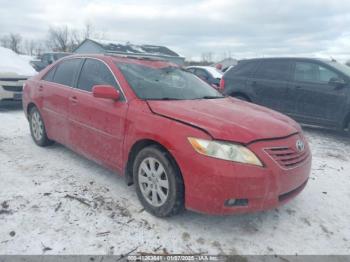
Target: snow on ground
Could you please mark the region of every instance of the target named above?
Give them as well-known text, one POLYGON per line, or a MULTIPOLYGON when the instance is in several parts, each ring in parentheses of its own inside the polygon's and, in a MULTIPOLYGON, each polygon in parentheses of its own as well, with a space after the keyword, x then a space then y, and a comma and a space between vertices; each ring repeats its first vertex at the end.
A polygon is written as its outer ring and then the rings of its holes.
POLYGON ((36 74, 36 72, 30 64, 28 60, 29 59, 28 57, 24 57, 17 54, 11 50, 3 47, 0 47, 0 73, 3 74, 14 73, 18 75, 27 76, 32 76, 36 74))
POLYGON ((263 213, 220 217, 199 214, 188 211, 176 217, 165 219, 155 218, 143 210, 132 187, 127 187, 122 178, 88 160, 57 144, 47 148, 41 148, 34 145, 30 136, 27 122, 21 109, 0 109, 0 254, 124 254, 134 250, 138 252, 167 253, 247 254, 350 254, 350 229, 349 225, 350 211, 349 203, 350 199, 350 140, 331 132, 307 128, 306 134, 310 141, 314 158, 311 178, 303 193, 283 207, 263 213))

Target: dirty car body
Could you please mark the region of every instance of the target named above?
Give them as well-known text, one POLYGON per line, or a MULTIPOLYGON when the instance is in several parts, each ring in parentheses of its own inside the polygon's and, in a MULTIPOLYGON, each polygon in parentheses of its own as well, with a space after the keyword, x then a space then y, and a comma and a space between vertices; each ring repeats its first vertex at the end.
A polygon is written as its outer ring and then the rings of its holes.
MULTIPOLYGON (((176 214, 184 208, 210 214, 226 214, 252 212, 274 208, 284 203, 298 194, 306 185, 310 172, 311 156, 308 144, 299 125, 290 118, 269 109, 224 96, 198 78, 170 63, 164 61, 103 55, 82 55, 68 57, 50 66, 26 82, 23 97, 23 108, 31 124, 35 127, 36 118, 40 118, 44 127, 41 131, 46 135, 47 140, 58 142, 80 154, 105 166, 124 176, 128 184, 134 184, 141 202, 153 215, 166 216, 176 214), (116 95, 110 87, 115 89, 116 95)), ((34 139, 36 143, 42 145, 41 140, 34 139)))

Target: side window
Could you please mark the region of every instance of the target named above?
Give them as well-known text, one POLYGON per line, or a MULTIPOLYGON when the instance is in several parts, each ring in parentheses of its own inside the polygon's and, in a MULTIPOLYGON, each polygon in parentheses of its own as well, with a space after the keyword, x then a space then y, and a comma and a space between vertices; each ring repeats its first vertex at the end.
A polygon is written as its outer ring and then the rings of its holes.
POLYGON ((289 63, 288 61, 282 61, 277 60, 275 61, 262 61, 255 75, 256 78, 271 80, 280 80, 285 81, 289 79, 289 72, 290 68, 289 63))
POLYGON ((46 73, 42 79, 43 80, 50 82, 53 82, 54 75, 56 70, 57 66, 56 66, 50 70, 48 70, 50 71, 46 73))
POLYGON ((255 72, 257 66, 259 62, 257 61, 253 61, 249 62, 239 62, 238 65, 237 65, 233 67, 227 72, 228 76, 237 76, 248 77, 254 72, 255 72))
POLYGON ((194 73, 195 69, 193 68, 189 68, 186 70, 192 73, 194 73))
POLYGON ((333 79, 336 78, 340 78, 338 74, 333 71, 332 71, 327 68, 320 66, 319 65, 320 75, 320 81, 322 82, 324 82, 328 83, 333 77, 333 79))
POLYGON ((315 82, 318 83, 327 83, 333 78, 339 78, 339 75, 333 71, 320 65, 314 63, 304 62, 296 62, 295 65, 294 79, 297 81, 315 82))
POLYGON ((53 82, 64 85, 73 87, 72 86, 74 85, 74 81, 79 69, 82 60, 80 59, 70 59, 62 62, 58 65, 55 73, 54 76, 53 82))
POLYGON ((195 71, 195 75, 196 75, 202 79, 207 80, 209 77, 208 73, 204 70, 200 69, 196 69, 195 71))
POLYGON ((77 88, 83 90, 90 92, 92 91, 93 86, 98 85, 109 85, 113 86, 119 90, 118 84, 117 84, 113 75, 109 69, 105 64, 100 61, 93 59, 86 59, 79 77, 77 88))

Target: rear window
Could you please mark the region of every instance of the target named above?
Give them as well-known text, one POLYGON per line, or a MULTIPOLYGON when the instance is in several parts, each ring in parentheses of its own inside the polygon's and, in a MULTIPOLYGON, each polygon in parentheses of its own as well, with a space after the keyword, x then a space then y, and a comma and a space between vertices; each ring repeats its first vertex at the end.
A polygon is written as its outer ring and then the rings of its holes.
POLYGON ((258 69, 255 74, 254 73, 255 78, 271 80, 288 80, 289 78, 290 65, 288 61, 282 61, 277 60, 275 61, 262 61, 260 64, 258 69))
POLYGON ((64 85, 69 86, 73 86, 76 75, 79 69, 79 67, 81 63, 81 59, 70 59, 64 61, 58 65, 54 76, 53 82, 64 85))

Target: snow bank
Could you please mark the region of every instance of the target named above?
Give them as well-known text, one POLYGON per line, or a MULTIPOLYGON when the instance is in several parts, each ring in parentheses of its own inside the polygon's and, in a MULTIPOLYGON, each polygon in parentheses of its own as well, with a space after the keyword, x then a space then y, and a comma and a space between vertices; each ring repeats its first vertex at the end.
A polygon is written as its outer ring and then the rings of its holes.
POLYGON ((9 73, 12 74, 14 73, 18 75, 27 76, 32 76, 36 74, 36 72, 29 63, 27 58, 24 58, 17 54, 11 50, 6 48, 0 47, 0 72, 1 74, 5 74, 9 73))

